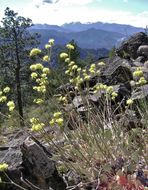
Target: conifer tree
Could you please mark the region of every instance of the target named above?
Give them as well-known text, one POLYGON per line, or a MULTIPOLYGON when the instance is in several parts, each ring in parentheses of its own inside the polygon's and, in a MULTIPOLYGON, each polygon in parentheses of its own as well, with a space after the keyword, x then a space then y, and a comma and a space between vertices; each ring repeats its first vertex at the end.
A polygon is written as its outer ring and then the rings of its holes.
POLYGON ((37 45, 37 34, 30 34, 29 30, 27 29, 32 26, 32 22, 31 19, 22 17, 17 15, 19 14, 14 12, 14 11, 7 7, 5 10, 4 18, 2 20, 2 25, 0 28, 0 55, 1 59, 0 64, 0 68, 3 72, 4 76, 7 81, 7 83, 10 83, 11 87, 13 87, 15 94, 15 98, 17 105, 18 110, 20 117, 20 125, 22 126, 24 125, 23 118, 24 117, 23 110, 23 99, 24 93, 22 96, 22 85, 26 79, 27 75, 27 73, 26 73, 29 61, 29 53, 30 49, 36 45, 37 45))

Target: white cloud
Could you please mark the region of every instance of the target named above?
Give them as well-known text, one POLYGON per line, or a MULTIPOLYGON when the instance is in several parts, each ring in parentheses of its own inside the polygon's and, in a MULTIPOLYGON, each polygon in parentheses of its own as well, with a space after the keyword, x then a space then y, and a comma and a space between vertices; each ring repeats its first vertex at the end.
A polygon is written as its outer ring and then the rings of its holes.
MULTIPOLYGON (((21 15, 32 19, 34 23, 39 23, 56 24, 61 25, 67 22, 75 22, 79 21, 84 23, 85 22, 95 22, 99 21, 113 23, 129 24, 131 25, 145 27, 148 23, 148 11, 145 11, 135 15, 130 12, 126 11, 110 11, 103 9, 99 9, 99 6, 95 8, 90 8, 90 6, 84 6, 93 1, 102 1, 100 0, 60 0, 56 3, 43 3, 43 0, 31 0, 33 1, 22 9, 20 9, 20 7, 12 7, 12 9, 14 8, 15 12, 18 12, 20 16, 21 15), (39 8, 36 7, 38 4, 39 8)), ((55 2, 57 1, 55 0, 51 0, 55 2)))
POLYGON ((57 3, 60 7, 62 5, 63 6, 67 6, 65 7, 75 5, 81 5, 79 6, 84 5, 85 5, 89 3, 91 3, 95 0, 33 0, 33 4, 36 6, 40 6, 45 4, 45 2, 47 7, 47 4, 52 4, 57 3))
POLYGON ((123 2, 127 3, 129 1, 127 0, 123 0, 123 2))

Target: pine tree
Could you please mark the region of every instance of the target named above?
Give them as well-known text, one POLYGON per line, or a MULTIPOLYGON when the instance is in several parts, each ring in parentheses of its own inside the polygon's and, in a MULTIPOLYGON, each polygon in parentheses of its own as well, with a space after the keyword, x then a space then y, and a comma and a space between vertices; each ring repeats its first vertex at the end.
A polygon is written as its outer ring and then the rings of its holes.
POLYGON ((14 12, 14 11, 7 7, 5 10, 5 16, 2 20, 2 25, 0 28, 0 54, 1 58, 0 65, 0 69, 3 71, 4 77, 10 84, 13 88, 16 93, 16 97, 15 97, 17 104, 18 110, 20 117, 20 125, 23 126, 24 124, 23 119, 24 115, 23 111, 22 84, 24 84, 24 79, 26 80, 27 75, 25 71, 26 71, 26 67, 28 66, 27 61, 29 64, 29 52, 30 48, 35 46, 36 44, 37 46, 37 35, 31 35, 28 30, 31 25, 32 27, 32 23, 31 19, 22 17, 17 15, 19 14, 14 12))

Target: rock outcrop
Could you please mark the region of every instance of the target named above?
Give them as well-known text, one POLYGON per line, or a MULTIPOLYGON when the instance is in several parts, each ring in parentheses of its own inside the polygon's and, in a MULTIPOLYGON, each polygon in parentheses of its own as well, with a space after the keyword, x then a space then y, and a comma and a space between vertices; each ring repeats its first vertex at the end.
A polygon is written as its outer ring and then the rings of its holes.
POLYGON ((148 37, 145 33, 141 32, 139 33, 137 33, 130 37, 129 39, 125 40, 117 50, 118 51, 116 51, 119 56, 125 58, 130 58, 135 59, 139 56, 139 52, 137 52, 138 48, 143 45, 148 45, 148 37))
MULTIPOLYGON (((66 186, 62 178, 58 173, 55 162, 53 161, 51 157, 51 153, 43 148, 43 145, 40 146, 40 144, 31 139, 33 138, 25 137, 29 135, 28 134, 26 135, 22 134, 19 138, 14 138, 11 142, 7 147, 3 147, 3 151, 1 148, 0 151, 0 161, 8 163, 9 167, 7 171, 6 172, 10 179, 11 179, 16 183, 25 188, 29 190, 36 189, 44 190, 48 190, 51 188, 54 190, 65 190, 66 186)), ((3 190, 19 190, 20 188, 10 184, 4 184, 0 183, 0 189, 3 190)), ((0 175, 3 181, 11 182, 10 181, 6 176, 1 173, 0 175)))

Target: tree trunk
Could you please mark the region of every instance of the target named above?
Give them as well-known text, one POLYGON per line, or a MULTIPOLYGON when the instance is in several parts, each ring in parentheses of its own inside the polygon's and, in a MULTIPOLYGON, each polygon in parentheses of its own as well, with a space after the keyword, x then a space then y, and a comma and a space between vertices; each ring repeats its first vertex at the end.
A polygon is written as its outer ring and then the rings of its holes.
POLYGON ((20 126, 24 126, 23 114, 23 110, 22 95, 21 90, 20 77, 19 72, 20 74, 20 69, 18 66, 16 69, 16 83, 17 97, 17 101, 19 114, 20 120, 20 126))
POLYGON ((17 62, 16 69, 16 74, 15 72, 16 77, 15 75, 16 80, 16 84, 17 98, 18 109, 19 113, 20 121, 20 126, 24 127, 22 126, 24 126, 23 109, 22 96, 21 88, 20 75, 20 68, 21 64, 20 66, 19 52, 18 47, 17 37, 15 34, 15 44, 16 62, 17 62))

